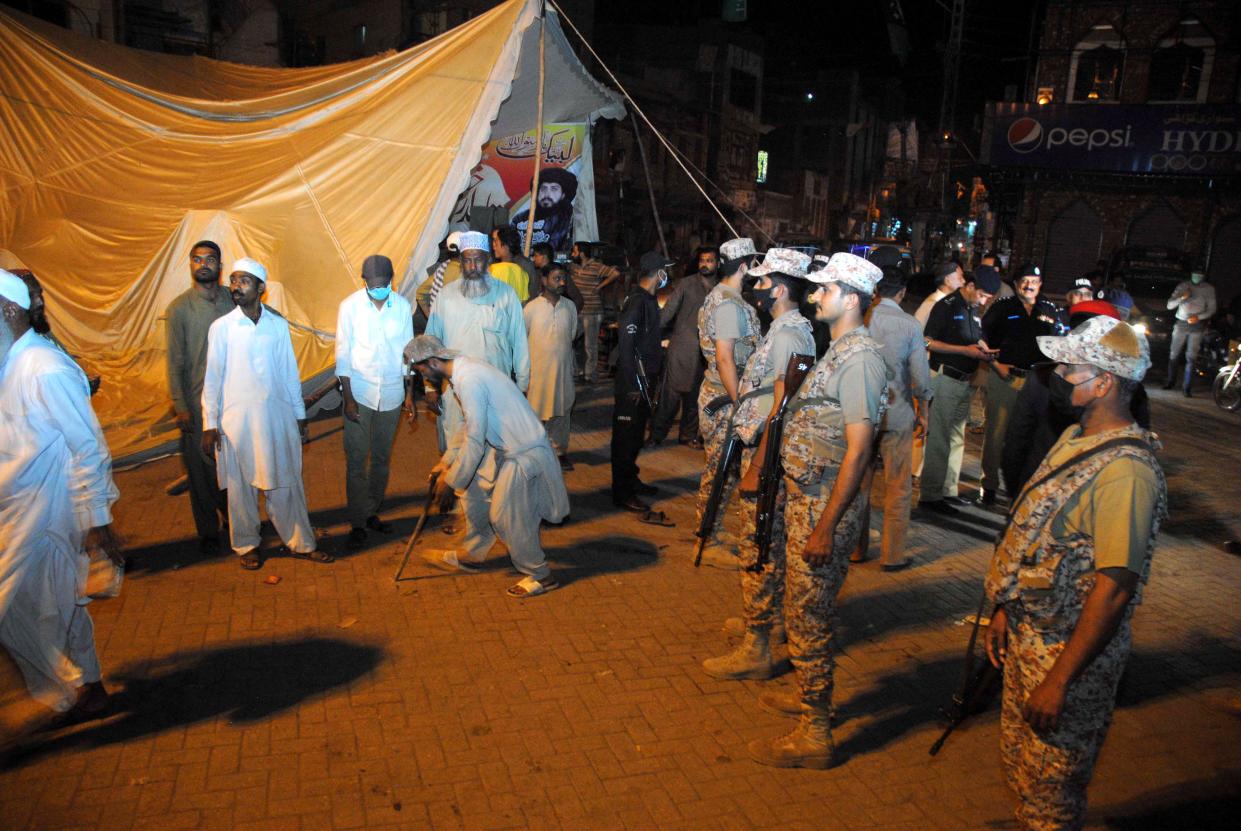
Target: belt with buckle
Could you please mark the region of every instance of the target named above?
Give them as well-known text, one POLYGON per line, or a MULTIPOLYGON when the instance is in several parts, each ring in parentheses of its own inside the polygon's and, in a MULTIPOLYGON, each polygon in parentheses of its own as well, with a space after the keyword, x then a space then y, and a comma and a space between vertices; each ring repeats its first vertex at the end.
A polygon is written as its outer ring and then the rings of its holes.
POLYGON ((963 381, 970 381, 974 372, 966 372, 950 365, 946 364, 941 364, 938 370, 954 380, 963 381))

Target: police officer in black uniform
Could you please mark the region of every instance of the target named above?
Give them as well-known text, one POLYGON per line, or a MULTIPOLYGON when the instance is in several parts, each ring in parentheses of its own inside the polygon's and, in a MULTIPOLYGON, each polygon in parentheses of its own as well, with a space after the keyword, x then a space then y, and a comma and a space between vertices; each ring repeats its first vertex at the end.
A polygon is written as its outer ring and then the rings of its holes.
POLYGON ((920 508, 946 515, 955 515, 959 512, 952 502, 961 502, 958 492, 960 470, 964 449, 964 434, 972 393, 971 379, 980 362, 992 360, 996 352, 984 341, 979 311, 1000 288, 1000 274, 991 266, 979 266, 960 289, 937 302, 931 311, 924 333, 930 352, 930 367, 932 371, 932 400, 920 487, 920 508))
POLYGON ((646 386, 659 378, 662 364, 660 309, 655 295, 668 281, 667 259, 652 250, 641 257, 639 281, 622 305, 618 322, 618 355, 614 389, 615 399, 611 442, 612 500, 615 505, 636 513, 647 513, 650 507, 638 496, 654 494, 657 489, 639 481, 636 459, 644 443, 654 389, 646 386), (646 382, 640 377, 639 358, 646 382))
POLYGON ((1013 272, 1014 296, 996 300, 983 317, 983 340, 999 351, 986 378, 986 427, 981 464, 982 472, 981 505, 994 505, 999 487, 1003 445, 1010 414, 1027 376, 1033 365, 1044 360, 1038 346, 1037 336, 1065 334, 1066 329, 1060 308, 1041 294, 1042 275, 1037 265, 1028 262, 1013 272))

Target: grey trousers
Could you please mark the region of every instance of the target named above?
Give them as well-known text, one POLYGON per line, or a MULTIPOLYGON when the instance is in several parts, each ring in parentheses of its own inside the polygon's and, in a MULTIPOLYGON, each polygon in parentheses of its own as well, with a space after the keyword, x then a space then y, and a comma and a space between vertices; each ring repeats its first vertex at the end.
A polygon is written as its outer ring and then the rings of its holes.
POLYGON ((932 380, 933 400, 930 408, 928 432, 924 455, 923 471, 920 481, 920 500, 926 502, 939 500, 945 497, 958 495, 960 468, 963 461, 965 429, 973 389, 968 381, 953 379, 941 371, 932 380))
POLYGON ((191 429, 180 436, 180 448, 188 480, 188 493, 197 535, 201 538, 218 538, 221 528, 221 516, 227 516, 226 493, 219 487, 217 470, 214 458, 209 459, 202 453, 202 421, 200 412, 190 411, 191 429))
POLYGON ((1200 349, 1205 327, 1201 323, 1194 325, 1179 322, 1174 325, 1170 341, 1170 348, 1167 375, 1168 382, 1175 378, 1175 366, 1183 351, 1185 355, 1185 368, 1182 383, 1185 389, 1190 388, 1192 380, 1193 368, 1198 353, 1200 349))
POLYGON ((584 360, 583 375, 586 381, 593 381, 597 375, 600 337, 600 329, 603 317, 602 313, 580 314, 580 319, 583 331, 584 360))
POLYGON ((346 460, 346 490, 349 520, 353 528, 363 527, 368 517, 378 514, 389 481, 390 458, 396 432, 399 425, 401 410, 400 406, 387 411, 378 411, 359 404, 359 421, 344 420, 344 445, 346 460))

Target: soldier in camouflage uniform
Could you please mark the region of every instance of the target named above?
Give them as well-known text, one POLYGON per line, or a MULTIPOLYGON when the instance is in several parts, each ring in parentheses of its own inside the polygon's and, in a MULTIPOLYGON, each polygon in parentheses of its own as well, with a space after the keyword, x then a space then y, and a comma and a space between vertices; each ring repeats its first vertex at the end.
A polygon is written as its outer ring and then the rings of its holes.
POLYGON ((834 254, 826 267, 807 278, 821 285, 811 298, 816 304, 816 318, 829 324, 833 343, 802 385, 787 418, 781 455, 785 473, 786 584, 785 617, 789 652, 798 684, 801 708, 798 727, 789 735, 750 742, 749 753, 756 762, 779 767, 828 768, 834 761, 830 724, 836 596, 843 583, 860 526, 859 486, 871 461, 875 431, 883 417, 887 399, 888 369, 862 321, 882 271, 874 265, 849 253, 834 254))
POLYGON ((1078 829, 1085 823, 1087 785, 1113 713, 1117 687, 1131 649, 1130 619, 1147 580, 1158 526, 1166 514, 1166 484, 1157 459, 1155 437, 1132 422, 1128 401, 1151 363, 1146 338, 1124 322, 1099 316, 1084 322, 1065 337, 1039 336, 1039 350, 1059 364, 1051 378, 1050 396, 1053 407, 1079 421, 1063 434, 1015 501, 1006 530, 995 552, 985 584, 989 599, 995 606, 986 641, 990 661, 1005 669, 1001 719, 1001 750, 1007 779, 1018 797, 1017 819, 1027 830, 1078 829))
MULTIPOLYGON (((697 404, 706 460, 705 474, 700 480, 696 518, 701 522, 727 434, 729 420, 738 398, 741 370, 757 347, 761 336, 761 325, 756 312, 741 296, 742 283, 753 260, 757 255, 751 238, 732 239, 721 245, 720 281, 709 293, 698 312, 697 325, 700 348, 706 363, 706 371, 699 391, 697 404), (705 411, 707 403, 725 394, 733 404, 720 407, 711 417, 705 411)), ((713 536, 704 549, 704 558, 718 564, 736 568, 737 540, 733 529, 713 530, 713 536)), ((726 509, 735 494, 736 473, 730 469, 717 520, 717 529, 730 512, 726 509)))
POLYGON ((740 558, 744 617, 729 620, 724 627, 728 630, 734 622, 744 635, 741 645, 731 653, 703 661, 704 670, 712 677, 731 680, 769 678, 775 673, 770 644, 784 641, 783 601, 785 572, 784 566, 783 487, 781 483, 768 561, 760 571, 745 570, 755 565, 759 553, 754 539, 757 486, 761 460, 755 461, 760 439, 770 418, 775 415, 784 392, 784 375, 791 354, 815 355, 811 324, 798 310, 807 289, 806 274, 811 259, 805 254, 791 249, 774 248, 767 252, 762 265, 750 270, 751 275, 759 277, 753 291, 757 308, 770 314, 774 322, 746 365, 739 389, 740 399, 732 420, 732 429, 744 442, 741 470, 748 471, 742 482, 739 509, 741 523, 740 558))

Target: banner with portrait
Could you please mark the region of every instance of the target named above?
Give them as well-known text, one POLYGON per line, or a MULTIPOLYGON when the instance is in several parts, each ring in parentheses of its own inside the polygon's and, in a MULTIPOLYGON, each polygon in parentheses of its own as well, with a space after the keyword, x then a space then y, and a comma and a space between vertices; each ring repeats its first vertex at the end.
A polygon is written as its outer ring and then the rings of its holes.
MULTIPOLYGON (((568 250, 576 238, 594 239, 597 233, 594 199, 593 170, 590 159, 588 130, 586 123, 552 123, 543 126, 539 184, 534 215, 533 243, 548 242, 558 251, 568 250)), ((535 129, 493 140, 484 146, 480 162, 471 175, 469 187, 461 194, 452 213, 451 222, 465 224, 476 230, 489 231, 494 225, 507 220, 516 227, 524 239, 528 222, 535 153, 535 129)))

